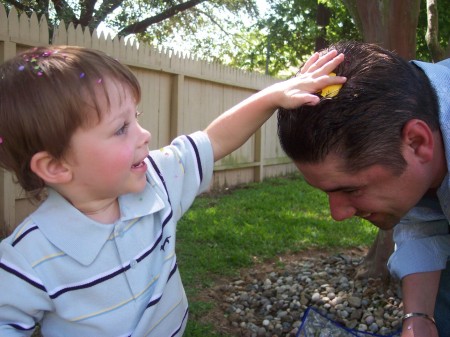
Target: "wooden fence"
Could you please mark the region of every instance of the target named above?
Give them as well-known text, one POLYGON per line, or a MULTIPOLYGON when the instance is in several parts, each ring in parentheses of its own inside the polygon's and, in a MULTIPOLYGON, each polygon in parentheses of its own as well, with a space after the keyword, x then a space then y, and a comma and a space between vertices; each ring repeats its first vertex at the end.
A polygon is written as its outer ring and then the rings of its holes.
MULTIPOLYGON (((152 46, 138 43, 95 31, 91 34, 88 29, 62 23, 55 28, 51 44, 76 45, 102 50, 118 59, 135 73, 142 87, 142 101, 139 108, 145 112, 141 120, 142 125, 152 133, 151 149, 159 148, 167 144, 177 135, 203 129, 217 116, 253 93, 275 82, 273 78, 197 59, 186 54, 156 48, 152 46)), ((211 188, 221 188, 254 181, 260 181, 266 177, 279 176, 296 170, 283 152, 278 141, 276 127, 276 119, 274 115, 251 139, 239 149, 216 163, 213 182, 211 188)), ((48 24, 45 17, 38 20, 36 14, 20 16, 14 8, 8 13, 0 3, 0 63, 29 48, 49 44, 49 33, 48 24)), ((9 172, 0 171, 0 237, 7 234, 34 208, 17 185, 13 183, 13 178, 9 172)))

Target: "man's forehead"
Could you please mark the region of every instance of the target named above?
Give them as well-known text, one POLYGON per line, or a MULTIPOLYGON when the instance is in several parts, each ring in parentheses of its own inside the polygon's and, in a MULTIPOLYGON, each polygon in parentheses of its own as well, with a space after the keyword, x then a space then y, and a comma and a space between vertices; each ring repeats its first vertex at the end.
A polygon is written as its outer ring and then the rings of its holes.
POLYGON ((344 169, 343 160, 337 157, 327 157, 327 159, 319 163, 303 163, 295 162, 296 166, 302 174, 305 181, 312 186, 328 193, 344 190, 354 189, 356 187, 360 185, 360 180, 355 173, 344 169))

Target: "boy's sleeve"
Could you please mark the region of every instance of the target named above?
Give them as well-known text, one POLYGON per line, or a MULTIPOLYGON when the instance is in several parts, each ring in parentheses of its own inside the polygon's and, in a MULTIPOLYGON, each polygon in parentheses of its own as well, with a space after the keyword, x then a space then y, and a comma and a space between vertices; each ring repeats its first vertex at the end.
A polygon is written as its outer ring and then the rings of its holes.
POLYGON ((31 336, 38 322, 42 319, 44 311, 51 309, 51 302, 42 283, 24 258, 8 243, 4 241, 0 243, 0 283, 1 287, 0 296, 0 336, 4 337, 15 336, 31 336))
POLYGON ((178 218, 190 207, 196 196, 208 189, 212 179, 214 163, 212 147, 209 138, 205 132, 200 131, 187 135, 180 136, 173 140, 171 144, 159 150, 153 151, 149 154, 153 161, 151 164, 153 167, 152 171, 157 173, 155 179, 162 188, 165 189, 177 217, 178 218))
POLYGON ((188 135, 179 137, 174 140, 171 145, 177 149, 178 156, 183 169, 186 181, 186 185, 192 185, 196 190, 196 195, 200 194, 208 189, 210 185, 213 173, 214 163, 212 145, 206 133, 201 131, 188 135))

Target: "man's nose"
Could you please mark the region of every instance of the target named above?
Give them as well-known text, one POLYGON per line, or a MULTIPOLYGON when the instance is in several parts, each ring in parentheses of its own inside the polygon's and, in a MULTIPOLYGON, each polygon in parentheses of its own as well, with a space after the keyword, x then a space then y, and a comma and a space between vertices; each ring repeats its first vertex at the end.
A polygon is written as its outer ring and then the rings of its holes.
POLYGON ((330 208, 330 212, 333 219, 337 221, 342 221, 352 217, 356 214, 356 210, 342 193, 338 192, 333 193, 329 193, 328 195, 330 208))

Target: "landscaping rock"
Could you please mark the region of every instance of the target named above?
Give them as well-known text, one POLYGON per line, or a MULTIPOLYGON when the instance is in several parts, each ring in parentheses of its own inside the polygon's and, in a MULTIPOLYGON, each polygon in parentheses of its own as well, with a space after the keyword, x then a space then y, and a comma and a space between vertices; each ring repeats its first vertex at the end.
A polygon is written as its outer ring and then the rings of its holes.
POLYGON ((319 254, 320 255, 303 257, 298 260, 292 259, 282 268, 264 273, 258 268, 250 269, 225 286, 220 286, 213 291, 222 299, 223 316, 231 327, 240 327, 239 336, 265 337, 295 336, 300 326, 303 315, 308 306, 318 308, 321 313, 331 319, 348 327, 381 335, 389 335, 399 330, 403 313, 401 300, 397 293, 399 284, 392 282, 385 284, 381 279, 355 279, 356 268, 363 260, 363 254, 344 255, 340 254, 333 255, 319 254))

